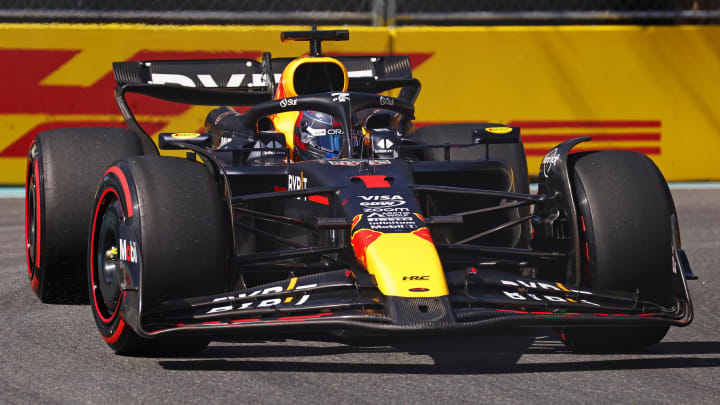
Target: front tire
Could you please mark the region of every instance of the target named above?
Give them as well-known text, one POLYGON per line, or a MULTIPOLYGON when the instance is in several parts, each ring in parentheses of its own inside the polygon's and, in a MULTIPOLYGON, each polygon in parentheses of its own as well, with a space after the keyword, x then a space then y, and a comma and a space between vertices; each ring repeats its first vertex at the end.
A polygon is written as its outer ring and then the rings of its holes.
POLYGON ((204 349, 210 341, 205 337, 175 336, 144 338, 125 321, 126 314, 150 311, 166 301, 213 294, 225 291, 231 252, 229 218, 215 182, 209 171, 202 164, 184 159, 165 157, 138 157, 118 162, 108 169, 96 194, 96 207, 90 233, 88 276, 93 316, 103 338, 113 350, 120 354, 137 355, 176 353, 190 354, 204 349), (140 304, 127 302, 128 286, 123 285, 126 274, 139 280, 140 304))
MULTIPOLYGON (((667 307, 672 305, 672 238, 671 219, 673 204, 663 176, 651 160, 642 154, 625 151, 600 151, 571 155, 570 170, 578 212, 583 260, 582 285, 601 290, 639 291, 640 301, 647 301, 667 307)), ((562 335, 564 343, 577 352, 606 352, 635 350, 658 343, 665 335, 670 326, 653 326, 649 327, 616 327, 564 328, 562 335)))

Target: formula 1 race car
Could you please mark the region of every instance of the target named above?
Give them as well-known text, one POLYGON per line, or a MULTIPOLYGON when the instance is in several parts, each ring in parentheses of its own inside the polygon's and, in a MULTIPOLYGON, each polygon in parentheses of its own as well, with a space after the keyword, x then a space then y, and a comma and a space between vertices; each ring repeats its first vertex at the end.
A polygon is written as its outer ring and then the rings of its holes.
POLYGON ((551 326, 560 331, 563 341, 576 351, 632 350, 659 342, 671 325, 687 326, 694 315, 685 279, 694 277, 681 245, 674 203, 663 176, 648 157, 629 151, 570 152, 574 146, 590 138, 576 138, 552 148, 541 162, 537 194, 530 194, 525 155, 519 128, 498 124, 451 124, 413 128, 414 103, 421 88, 405 56, 323 57, 321 41, 349 39, 347 30, 313 31, 282 32, 282 40, 310 42, 310 54, 295 59, 273 58, 267 52, 260 61, 246 59, 115 62, 116 100, 129 128, 68 128, 41 132, 30 148, 27 167, 26 228, 28 275, 32 288, 43 302, 89 301, 102 338, 118 353, 192 352, 204 349, 212 338, 317 331, 380 335, 405 334, 471 333, 501 326, 551 326), (187 150, 187 158, 161 157, 151 137, 140 127, 124 98, 131 92, 180 103, 213 106, 251 106, 242 114, 228 107, 211 110, 203 133, 160 133, 158 148, 187 150))

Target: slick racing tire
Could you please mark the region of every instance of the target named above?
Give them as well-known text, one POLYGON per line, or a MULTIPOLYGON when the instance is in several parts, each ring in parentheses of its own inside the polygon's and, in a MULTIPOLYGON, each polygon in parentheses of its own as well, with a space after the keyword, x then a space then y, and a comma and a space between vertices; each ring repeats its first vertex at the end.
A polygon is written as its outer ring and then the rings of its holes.
MULTIPOLYGON (((510 169, 514 188, 510 191, 529 194, 529 181, 526 157, 522 141, 513 143, 497 144, 489 145, 488 156, 490 160, 496 160, 502 162, 510 169)), ((422 127, 416 130, 412 136, 419 144, 442 144, 446 143, 465 144, 471 143, 473 130, 477 128, 484 128, 490 125, 486 123, 463 123, 461 124, 444 124, 422 127)), ((485 145, 465 148, 456 148, 451 150, 451 159, 456 160, 486 160, 485 145)), ((519 225, 520 232, 514 239, 513 247, 524 248, 529 247, 530 233, 530 224, 528 220, 519 225)), ((427 159, 438 161, 444 160, 444 151, 440 148, 431 148, 426 151, 427 159)), ((510 220, 530 214, 530 207, 520 207, 509 217, 504 220, 510 220)), ((484 218, 477 218, 482 223, 475 223, 470 220, 466 220, 466 228, 470 230, 482 226, 484 218)), ((485 244, 491 243, 498 240, 497 234, 483 240, 485 244)))
MULTIPOLYGON (((672 273, 673 269, 671 217, 674 207, 664 178, 652 161, 642 154, 626 151, 600 151, 570 155, 570 173, 577 207, 583 265, 581 277, 583 285, 599 290, 639 292, 639 301, 647 301, 667 307, 672 306, 672 273)), ((607 352, 635 350, 658 343, 666 334, 669 326, 631 327, 615 327, 564 328, 561 336, 567 346, 578 352, 607 352)))
POLYGON ((147 314, 166 301, 208 295, 225 291, 227 275, 231 251, 230 224, 227 211, 212 175, 202 164, 185 159, 167 157, 143 156, 117 162, 107 170, 95 195, 95 207, 90 232, 88 274, 90 299, 93 315, 103 339, 119 354, 132 355, 147 355, 171 353, 190 354, 204 349, 210 341, 206 337, 189 336, 143 337, 125 320, 135 316, 134 325, 140 325, 144 319, 137 319, 138 313, 147 314))
POLYGON ((29 150, 26 175, 26 210, 25 214, 27 271, 31 286, 43 303, 82 303, 87 301, 85 261, 87 252, 87 228, 92 210, 92 197, 105 169, 115 160, 143 154, 143 147, 138 135, 125 129, 115 128, 66 128, 46 131, 37 135, 29 150))

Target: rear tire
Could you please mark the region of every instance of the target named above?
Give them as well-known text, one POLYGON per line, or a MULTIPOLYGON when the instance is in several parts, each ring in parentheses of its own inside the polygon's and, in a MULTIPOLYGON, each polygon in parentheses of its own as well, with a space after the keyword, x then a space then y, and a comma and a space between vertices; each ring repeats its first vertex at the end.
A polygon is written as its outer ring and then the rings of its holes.
MULTIPOLYGON (((639 291, 640 299, 665 306, 672 306, 672 241, 671 218, 673 203, 667 192, 666 183, 661 173, 650 159, 639 153, 624 151, 598 151, 571 155, 570 170, 578 212, 583 262, 582 284, 591 288, 632 292, 639 291)), ((564 343, 573 350, 580 352, 605 352, 635 350, 658 343, 665 335, 670 326, 654 326, 650 327, 616 327, 564 328, 562 335, 564 343)))
POLYGON ((202 164, 184 159, 165 157, 137 157, 118 162, 109 168, 96 194, 94 219, 91 226, 88 269, 89 289, 94 319, 103 338, 116 353, 131 355, 188 354, 203 350, 209 342, 208 338, 195 336, 170 336, 144 339, 125 322, 125 315, 138 310, 126 301, 127 293, 121 287, 121 270, 128 269, 126 273, 139 275, 143 314, 165 301, 208 295, 225 291, 231 248, 228 232, 230 228, 229 218, 215 182, 209 171, 202 164))
POLYGON ((92 200, 98 181, 107 167, 115 160, 143 154, 143 147, 139 136, 129 130, 117 128, 64 128, 42 132, 36 136, 28 155, 26 186, 26 252, 29 278, 33 289, 43 303, 87 303, 85 260, 87 252, 87 228, 92 210, 92 200))

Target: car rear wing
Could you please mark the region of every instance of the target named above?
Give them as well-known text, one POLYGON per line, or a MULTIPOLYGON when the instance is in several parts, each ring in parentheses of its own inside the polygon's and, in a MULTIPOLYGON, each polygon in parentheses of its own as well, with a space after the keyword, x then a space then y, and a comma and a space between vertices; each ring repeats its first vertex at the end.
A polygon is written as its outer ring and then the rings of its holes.
MULTIPOLYGON (((125 92, 131 91, 174 102, 198 105, 252 105, 272 98, 275 91, 275 85, 279 80, 283 69, 294 59, 290 58, 271 58, 269 53, 264 53, 262 62, 250 59, 135 61, 113 63, 113 72, 119 87, 126 87, 125 92)), ((396 88, 402 88, 400 98, 413 102, 420 90, 420 82, 413 78, 409 58, 405 56, 349 56, 336 58, 347 68, 349 79, 349 91, 371 92, 376 93, 396 88)))
MULTIPOLYGON (((272 99, 283 70, 293 58, 273 58, 266 51, 261 62, 251 59, 184 60, 130 61, 113 63, 113 71, 117 86, 115 90, 116 101, 129 128, 140 134, 148 135, 137 122, 125 99, 126 93, 136 93, 168 101, 184 104, 218 106, 250 106, 272 99)), ((412 77, 410 61, 407 56, 344 56, 336 58, 347 68, 349 79, 349 91, 377 93, 401 87, 399 98, 414 104, 420 90, 420 82, 412 77)))

